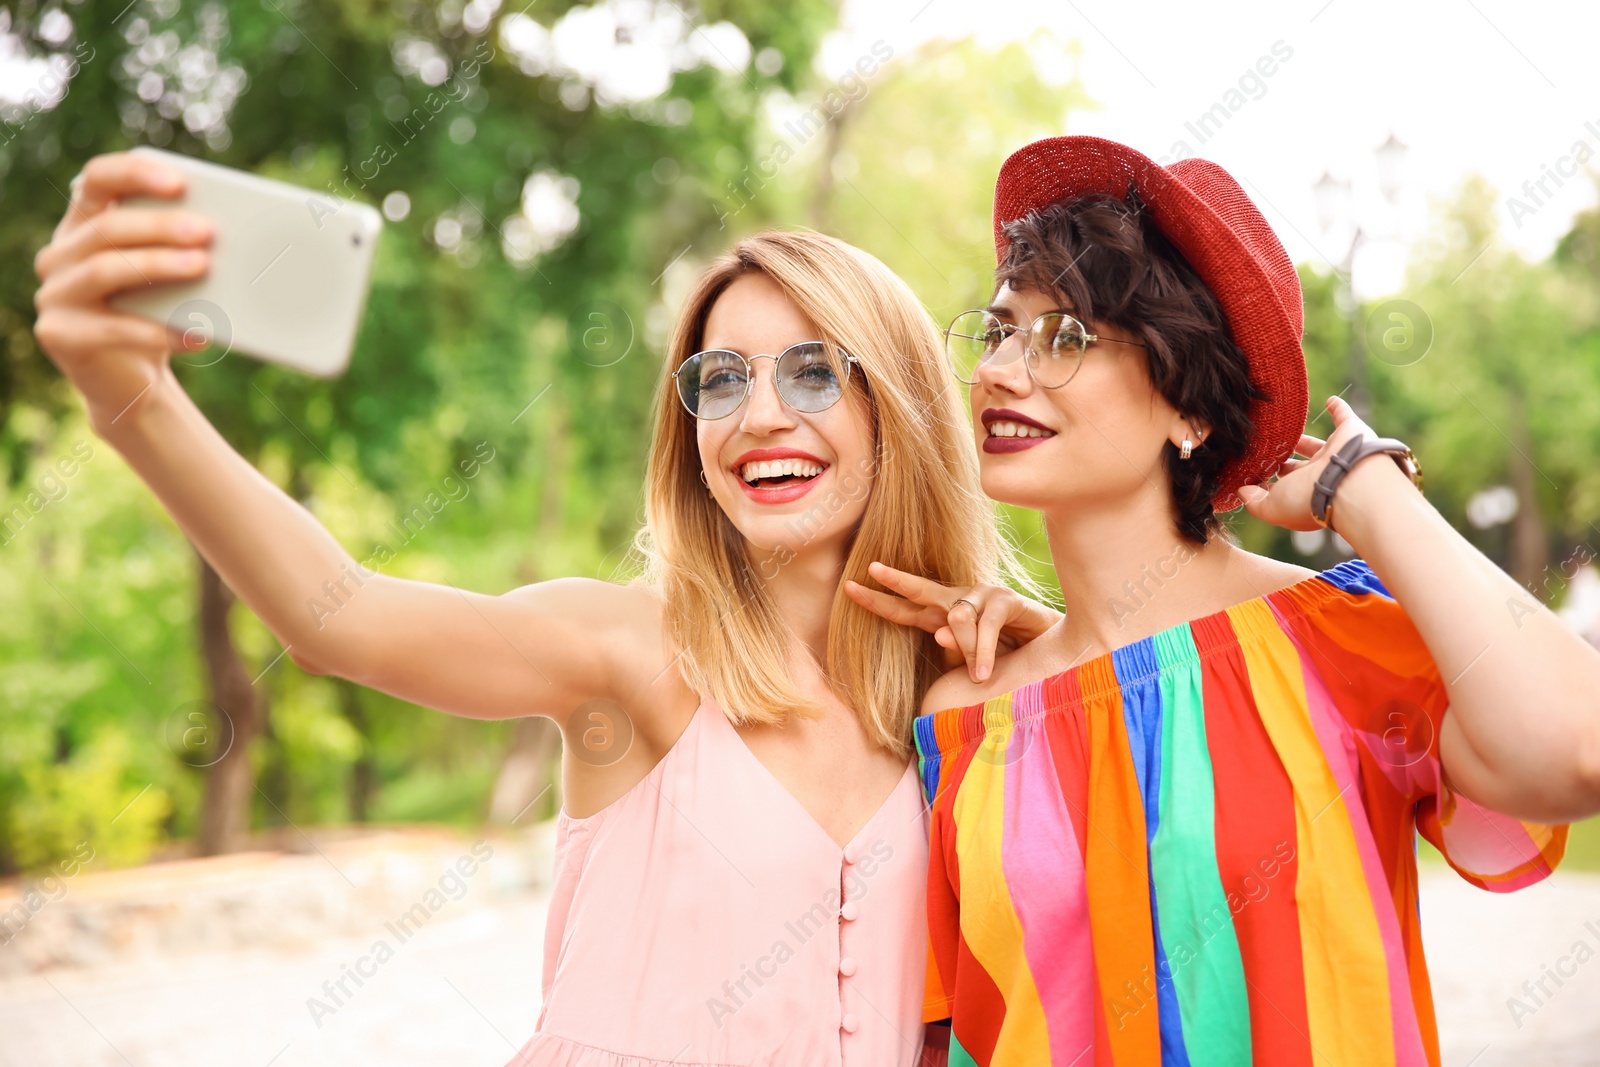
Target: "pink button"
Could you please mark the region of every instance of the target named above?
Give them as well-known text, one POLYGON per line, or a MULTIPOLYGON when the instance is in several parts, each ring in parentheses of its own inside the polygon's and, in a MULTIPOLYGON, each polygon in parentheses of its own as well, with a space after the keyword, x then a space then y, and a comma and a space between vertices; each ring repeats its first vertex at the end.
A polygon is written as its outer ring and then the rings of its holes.
POLYGON ((841 1021, 841 1029, 847 1033, 855 1033, 858 1023, 855 1015, 847 1013, 843 1017, 841 1021))
POLYGON ((860 857, 860 851, 855 842, 851 842, 843 851, 843 859, 848 864, 853 864, 857 862, 860 857))
POLYGON ((852 975, 856 972, 857 966, 856 961, 851 957, 846 956, 841 959, 839 965, 839 973, 844 976, 848 977, 852 975))
POLYGON ((847 901, 840 907, 840 917, 847 921, 855 920, 859 915, 859 907, 855 901, 847 901))

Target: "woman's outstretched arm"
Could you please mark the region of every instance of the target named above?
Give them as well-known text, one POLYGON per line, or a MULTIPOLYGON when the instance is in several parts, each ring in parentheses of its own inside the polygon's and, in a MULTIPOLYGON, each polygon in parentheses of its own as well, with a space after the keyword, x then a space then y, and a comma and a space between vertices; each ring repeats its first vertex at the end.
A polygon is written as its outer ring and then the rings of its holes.
POLYGON ((118 206, 118 200, 137 195, 175 196, 182 190, 182 174, 157 162, 123 153, 92 159, 76 182, 69 209, 34 264, 40 280, 35 331, 41 346, 83 396, 94 431, 113 446, 148 485, 199 551, 307 670, 345 677, 407 700, 463 716, 495 718, 545 714, 561 718, 588 699, 613 696, 619 688, 618 672, 659 656, 659 620, 648 591, 579 578, 546 582, 497 596, 366 572, 311 513, 262 475, 231 447, 184 392, 170 366, 170 354, 184 339, 161 324, 108 308, 107 297, 137 286, 197 278, 207 269, 210 226, 199 215, 118 206), (312 608, 314 600, 333 607, 332 614, 312 608))

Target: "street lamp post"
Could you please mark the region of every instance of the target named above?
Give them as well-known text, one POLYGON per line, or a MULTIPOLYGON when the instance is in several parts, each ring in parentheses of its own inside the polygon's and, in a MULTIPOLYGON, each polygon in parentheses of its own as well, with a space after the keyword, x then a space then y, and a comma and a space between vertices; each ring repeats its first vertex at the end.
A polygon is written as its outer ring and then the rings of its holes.
MULTIPOLYGON (((1336 269, 1338 281, 1335 291, 1335 302, 1347 324, 1346 371, 1349 383, 1344 396, 1362 420, 1370 422, 1372 416, 1365 339, 1362 335, 1359 304, 1353 283, 1353 266, 1356 253, 1368 236, 1353 206, 1351 181, 1336 178, 1326 169, 1313 188, 1319 224, 1325 236, 1341 223, 1347 223, 1351 231, 1349 243, 1336 269)), ((1387 140, 1373 152, 1379 189, 1387 203, 1394 204, 1399 196, 1402 169, 1407 148, 1392 132, 1387 140)), ((1348 545, 1327 530, 1295 532, 1291 537, 1295 549, 1305 555, 1318 558, 1324 567, 1331 566, 1338 556, 1350 554, 1348 545)))
MULTIPOLYGON (((1321 229, 1327 234, 1338 222, 1349 221, 1352 231, 1349 245, 1337 270, 1340 282, 1337 299, 1348 326, 1347 371, 1349 382, 1347 400, 1362 420, 1371 420, 1371 397, 1367 382, 1365 340, 1360 336, 1359 303, 1353 284, 1353 266, 1355 254, 1366 236, 1353 208, 1351 181, 1334 178, 1326 169, 1313 188, 1321 229)), ((1385 200, 1392 204, 1397 201, 1407 146, 1392 133, 1374 152, 1379 188, 1385 200)))

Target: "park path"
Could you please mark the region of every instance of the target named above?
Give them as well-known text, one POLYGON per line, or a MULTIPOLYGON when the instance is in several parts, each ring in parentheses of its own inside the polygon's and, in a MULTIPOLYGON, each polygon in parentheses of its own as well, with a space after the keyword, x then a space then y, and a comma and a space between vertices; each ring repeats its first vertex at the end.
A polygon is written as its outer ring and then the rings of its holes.
MULTIPOLYGON (((351 1067, 502 1066, 529 1035, 537 1017, 549 847, 548 826, 521 837, 493 839, 493 857, 466 877, 446 878, 445 892, 430 894, 476 842, 431 831, 381 835, 365 842, 319 843, 320 852, 209 861, 202 878, 190 864, 155 864, 134 873, 82 874, 11 943, 0 947, 0 1065, 42 1067, 351 1067), (348 976, 335 1005, 336 983, 356 965, 368 974, 358 987, 348 976), (407 913, 424 918, 400 930, 393 923, 407 913), (378 960, 379 940, 394 952, 378 960)), ((1441 867, 1425 867, 1422 877, 1422 912, 1446 1067, 1600 1066, 1600 876, 1559 873, 1546 883, 1504 897, 1475 890, 1441 867), (1521 986, 1544 980, 1537 1004, 1521 986)))

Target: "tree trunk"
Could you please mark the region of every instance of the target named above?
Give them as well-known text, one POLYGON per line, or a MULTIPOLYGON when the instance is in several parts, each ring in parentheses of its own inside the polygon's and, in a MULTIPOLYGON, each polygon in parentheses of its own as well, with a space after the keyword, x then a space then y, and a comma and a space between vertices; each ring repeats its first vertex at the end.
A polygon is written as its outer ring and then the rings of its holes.
POLYGON ((492 794, 489 819, 494 824, 505 825, 521 821, 525 812, 534 801, 540 799, 550 786, 561 744, 560 731, 553 720, 540 716, 518 719, 512 747, 503 764, 492 794))
POLYGON ((848 120, 853 117, 856 109, 854 102, 848 102, 835 114, 822 131, 824 139, 820 162, 808 212, 808 222, 811 228, 826 232, 832 216, 831 210, 836 176, 834 170, 840 152, 844 128, 848 120))
POLYGON ((369 723, 358 686, 346 679, 335 679, 334 683, 338 690, 341 709, 347 720, 362 738, 362 751, 352 768, 348 796, 351 821, 359 823, 368 822, 371 801, 375 787, 375 763, 369 731, 369 723))
MULTIPOLYGON (((558 406, 553 406, 545 411, 541 453, 542 479, 536 544, 546 545, 555 543, 562 535, 568 427, 564 409, 558 406)), ((528 583, 544 580, 542 575, 527 578, 528 583)), ((529 574, 537 565, 537 561, 530 561, 529 574)))
POLYGON ((199 556, 199 636, 207 673, 210 702, 228 721, 212 724, 228 738, 226 751, 208 767, 199 834, 199 848, 201 855, 216 855, 238 849, 248 828, 254 777, 249 758, 252 743, 260 733, 267 714, 267 697, 255 691, 246 667, 233 644, 227 616, 236 597, 204 558, 199 556))
POLYGON ((1549 601, 1552 590, 1546 588, 1545 578, 1549 560, 1548 534, 1540 508, 1538 480, 1540 476, 1532 458, 1532 444, 1523 407, 1519 398, 1512 396, 1511 438, 1515 446, 1509 454, 1509 473, 1511 485, 1517 496, 1518 506, 1510 530, 1511 575, 1519 584, 1532 589, 1544 600, 1549 601))

